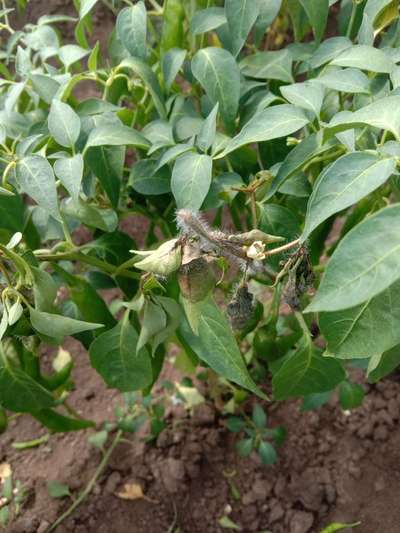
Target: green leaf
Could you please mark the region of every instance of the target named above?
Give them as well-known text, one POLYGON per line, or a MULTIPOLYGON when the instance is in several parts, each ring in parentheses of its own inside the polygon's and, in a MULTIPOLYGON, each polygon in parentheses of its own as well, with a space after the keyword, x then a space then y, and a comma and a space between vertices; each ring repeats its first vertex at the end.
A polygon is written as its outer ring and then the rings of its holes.
POLYGON ((80 6, 79 15, 81 19, 87 15, 97 2, 99 0, 80 0, 80 6))
POLYGON ((81 124, 79 116, 72 109, 69 105, 58 100, 54 99, 51 106, 48 118, 48 125, 50 133, 57 143, 68 148, 73 148, 79 136, 81 124))
POLYGON ((143 149, 150 147, 150 142, 140 133, 134 129, 121 124, 104 124, 94 128, 90 133, 85 146, 85 152, 91 147, 108 145, 109 146, 118 146, 131 145, 143 149))
POLYGON ((325 135, 333 135, 339 132, 367 125, 381 129, 390 131, 398 141, 400 138, 400 96, 394 95, 381 98, 351 114, 348 113, 344 114, 342 119, 333 121, 325 128, 325 135))
POLYGON ((304 397, 302 406, 301 407, 301 411, 307 411, 314 410, 318 409, 328 402, 331 395, 331 391, 327 391, 329 392, 311 394, 304 397))
POLYGON ((231 36, 231 52, 236 57, 241 50, 259 14, 259 9, 258 2, 251 0, 225 0, 225 14, 231 36))
POLYGON ((89 353, 92 365, 99 373, 107 384, 109 386, 124 392, 132 391, 142 389, 149 385, 152 381, 152 373, 151 360, 147 351, 144 347, 136 354, 136 348, 138 340, 138 336, 135 330, 129 321, 129 312, 126 312, 124 318, 112 329, 102 334, 94 341, 90 347, 89 353))
POLYGON ((60 499, 58 498, 70 497, 71 495, 68 485, 62 484, 57 481, 49 481, 48 480, 47 485, 48 492, 51 498, 60 499))
POLYGON ((253 439, 251 438, 247 438, 237 442, 236 446, 238 453, 241 457, 248 457, 251 453, 253 449, 253 439))
POLYGON ((191 306, 198 315, 198 337, 194 337, 195 341, 192 347, 196 354, 210 366, 214 370, 222 376, 253 392, 259 396, 264 398, 264 394, 260 391, 251 378, 230 327, 227 321, 215 304, 210 299, 202 302, 194 303, 191 306))
POLYGON ((162 21, 162 30, 160 44, 161 57, 172 48, 177 47, 181 47, 184 45, 185 29, 185 10, 184 6, 185 4, 184 0, 164 0, 162 12, 163 16, 162 21))
POLYGON ((178 157, 175 163, 172 174, 171 183, 171 189, 177 204, 178 209, 183 208, 199 210, 210 188, 212 173, 212 160, 209 156, 188 152, 178 157))
POLYGON ((298 83, 281 87, 280 90, 285 99, 291 103, 302 108, 313 112, 317 118, 319 117, 324 97, 324 88, 320 84, 307 81, 302 83, 298 83))
POLYGON ((210 47, 199 50, 192 59, 192 71, 195 78, 200 82, 213 106, 218 102, 221 116, 228 129, 232 129, 237 112, 239 103, 240 91, 240 74, 238 66, 233 56, 226 50, 220 48, 210 47))
POLYGON ((33 290, 35 303, 35 308, 41 311, 51 311, 53 308, 53 304, 57 294, 57 286, 52 277, 46 270, 36 267, 31 266, 30 268, 32 272, 34 280, 33 290))
POLYGON ((44 312, 31 308, 29 309, 31 322, 34 329, 40 333, 49 337, 63 337, 69 335, 73 335, 85 331, 89 331, 103 327, 103 324, 91 323, 73 319, 68 317, 51 313, 44 312))
POLYGON ((338 37, 334 37, 324 40, 311 57, 309 61, 311 69, 315 69, 318 68, 334 59, 346 50, 352 47, 352 42, 349 38, 340 36, 338 37))
POLYGON ((155 173, 162 167, 167 164, 173 161, 180 155, 190 150, 193 150, 193 146, 191 144, 184 143, 178 144, 166 150, 160 158, 154 170, 155 173))
POLYGON ((284 104, 268 108, 256 114, 242 129, 239 134, 229 141, 222 152, 213 158, 218 159, 247 144, 275 139, 289 135, 299 130, 306 125, 309 121, 303 110, 290 104, 284 104))
POLYGON ((146 47, 147 19, 146 8, 143 1, 140 1, 134 5, 126 7, 119 12, 116 24, 116 31, 119 38, 128 52, 134 57, 138 57, 145 60, 147 55, 146 47))
POLYGON ((115 231, 118 225, 118 217, 116 213, 113 209, 105 209, 86 203, 79 199, 78 203, 74 203, 72 200, 68 200, 63 203, 62 210, 63 214, 70 217, 75 218, 87 225, 87 226, 97 228, 103 231, 110 232, 115 231))
POLYGON ((240 67, 243 74, 250 77, 265 80, 273 79, 289 83, 293 83, 292 66, 292 57, 288 49, 276 51, 265 51, 250 55, 244 58, 240 63, 240 67))
POLYGON ((122 146, 99 146, 90 148, 86 154, 85 160, 89 167, 99 180, 113 207, 117 208, 119 200, 125 154, 125 148, 122 146))
POLYGON ((18 161, 16 169, 16 178, 19 185, 23 191, 27 194, 41 207, 57 220, 61 220, 58 204, 57 193, 54 174, 51 166, 45 158, 38 155, 32 155, 24 158, 18 161))
POLYGON ((76 419, 64 416, 52 409, 43 409, 32 414, 41 424, 48 428, 54 433, 60 433, 74 431, 79 431, 85 429, 96 427, 95 422, 83 419, 76 419))
POLYGON ((90 53, 88 60, 88 69, 92 72, 96 72, 96 71, 98 67, 98 60, 100 52, 100 44, 98 40, 90 53))
POLYGON ((176 77, 184 62, 186 55, 186 50, 178 48, 172 48, 163 56, 162 63, 162 70, 163 74, 164 84, 167 90, 169 90, 176 77))
POLYGON ((139 58, 135 57, 131 57, 123 60, 118 67, 118 70, 128 68, 132 70, 135 74, 141 78, 143 82, 147 87, 152 97, 156 109, 160 117, 165 119, 167 114, 166 113, 162 91, 156 75, 150 67, 139 58))
POLYGON ((387 288, 400 277, 400 270, 396 267, 400 259, 400 203, 385 208, 364 220, 356 226, 342 239, 329 262, 319 288, 313 300, 306 311, 333 311, 350 308, 369 300, 387 288))
POLYGON ((320 329, 326 340, 328 352, 341 359, 367 358, 385 352, 400 343, 400 332, 396 325, 400 319, 400 283, 398 280, 382 292, 358 306, 348 309, 328 313, 324 312, 320 314, 319 319, 320 329), (375 325, 379 323, 379 329, 375 325))
POLYGON ((211 111, 207 118, 204 122, 198 135, 197 134, 196 144, 201 151, 206 152, 213 144, 215 140, 216 134, 216 123, 219 106, 218 102, 211 111))
POLYGON ((400 364, 400 346, 397 345, 390 350, 381 354, 375 354, 370 360, 368 368, 368 381, 371 383, 375 383, 379 381, 386 376, 394 371, 400 364))
POLYGON ((362 386, 358 384, 351 383, 347 381, 343 381, 340 385, 339 390, 339 398, 340 404, 342 409, 346 410, 353 409, 361 405, 364 399, 365 394, 362 386))
POLYGON ((327 88, 338 91, 353 94, 351 93, 369 94, 370 90, 370 80, 361 70, 353 68, 342 69, 332 67, 325 70, 323 74, 317 78, 317 81, 327 88))
POLYGON ((43 101, 50 105, 55 97, 56 94, 60 88, 60 83, 54 79, 50 76, 41 74, 31 74, 30 78, 32 83, 33 88, 37 93, 43 101))
POLYGON ((320 42, 324 34, 326 27, 328 18, 329 8, 329 0, 300 0, 301 5, 306 13, 313 30, 316 41, 320 42))
POLYGON ((381 50, 367 45, 363 45, 353 45, 352 47, 345 50, 333 59, 329 64, 344 67, 352 67, 373 72, 390 74, 395 65, 391 58, 381 50))
POLYGON ((210 31, 224 25, 227 21, 224 8, 218 7, 211 7, 196 12, 193 16, 190 22, 190 30, 193 35, 196 35, 210 31))
POLYGON ((51 407, 54 405, 54 400, 52 395, 43 387, 22 370, 11 365, 5 358, 4 352, 0 356, 0 405, 7 409, 16 412, 32 412, 51 407))
POLYGON ((243 430, 246 425, 245 421, 242 418, 233 416, 228 418, 227 423, 227 428, 232 432, 237 433, 243 430))
POLYGON ((146 299, 144 306, 144 312, 142 324, 136 348, 136 353, 138 353, 147 343, 151 341, 153 337, 162 331, 167 326, 167 318, 166 314, 161 306, 154 303, 150 300, 146 299))
POLYGON ((329 525, 320 532, 322 533, 334 533, 342 530, 356 527, 362 524, 360 523, 362 522, 356 522, 352 523, 346 523, 348 524, 342 523, 333 523, 329 525))
POLYGON ((376 154, 368 152, 352 152, 341 157, 328 166, 319 176, 308 202, 305 226, 301 239, 306 240, 313 230, 332 215, 352 205, 382 185, 394 172, 396 168, 396 160, 392 158, 383 158, 376 154))
POLYGON ((269 442, 265 441, 261 441, 258 448, 258 452, 262 463, 265 465, 270 465, 276 463, 276 462, 278 458, 277 454, 274 448, 269 442))
POLYGON ((168 193, 171 191, 170 184, 170 171, 166 168, 158 170, 154 170, 160 165, 157 165, 157 161, 152 159, 138 161, 132 166, 129 178, 129 185, 137 192, 144 195, 156 195, 168 193))
POLYGON ((274 396, 276 400, 281 400, 309 395, 309 394, 326 392, 331 390, 343 380, 345 376, 344 370, 339 362, 333 358, 320 356, 315 350, 311 341, 303 336, 297 348, 289 358, 285 360, 280 368, 274 375, 272 381, 274 396))
POLYGON ((54 165, 54 171, 57 177, 71 196, 74 201, 78 202, 81 189, 81 185, 83 176, 84 164, 83 158, 81 154, 78 154, 74 156, 57 160, 54 165))
POLYGON ((258 429, 262 429, 266 427, 267 423, 267 417, 264 410, 260 405, 256 403, 253 407, 252 415, 252 419, 255 425, 258 429))
POLYGON ((73 44, 68 44, 61 47, 58 52, 59 57, 61 61, 67 69, 73 64, 78 61, 79 61, 85 57, 89 54, 89 50, 73 44))
POLYGON ((253 29, 255 45, 259 47, 262 39, 265 33, 266 29, 270 26, 277 16, 281 8, 282 0, 259 0, 259 8, 260 12, 255 24, 254 31, 253 29))

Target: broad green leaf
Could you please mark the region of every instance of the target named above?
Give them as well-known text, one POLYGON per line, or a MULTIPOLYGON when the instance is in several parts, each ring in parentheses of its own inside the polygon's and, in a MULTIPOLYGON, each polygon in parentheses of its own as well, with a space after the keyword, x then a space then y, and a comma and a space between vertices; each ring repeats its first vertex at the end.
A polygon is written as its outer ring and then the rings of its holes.
POLYGON ((331 390, 337 386, 345 377, 345 373, 340 363, 333 358, 320 356, 315 350, 310 340, 303 337, 300 341, 299 345, 292 355, 287 359, 284 362, 277 372, 273 376, 272 383, 275 400, 281 400, 304 396, 309 394, 326 392, 331 390))
POLYGON ((78 202, 80 193, 84 167, 83 157, 80 153, 74 156, 57 160, 54 165, 54 171, 57 177, 61 182, 71 196, 74 201, 78 202))
POLYGON ((54 405, 54 400, 50 392, 43 387, 22 370, 13 366, 6 359, 1 347, 0 364, 0 405, 7 409, 16 412, 32 412, 51 407, 54 405))
POLYGON ((371 299, 355 307, 335 312, 326 312, 320 313, 319 320, 320 329, 326 340, 328 352, 336 357, 344 359, 367 358, 385 352, 400 343, 400 332, 396 326, 400 318, 400 282, 397 281, 382 292, 371 299))
POLYGON ((215 304, 210 300, 192 304, 198 314, 198 337, 194 336, 195 342, 192 347, 200 359, 204 360, 212 369, 225 378, 230 380, 264 398, 264 394, 260 391, 251 378, 230 327, 227 321, 215 304))
POLYGON ((333 121, 325 128, 325 134, 326 136, 350 129, 366 126, 367 125, 381 129, 390 131, 398 141, 400 137, 400 96, 394 95, 381 98, 353 113, 344 115, 342 119, 333 121))
POLYGON ((319 288, 313 300, 306 311, 333 311, 351 308, 368 300, 379 294, 399 279, 400 271, 397 267, 400 257, 400 204, 396 204, 380 210, 357 225, 342 239, 329 262, 319 288))
POLYGON ((316 41, 320 42, 324 34, 328 18, 329 8, 329 0, 299 0, 302 6, 306 13, 313 30, 316 41))
POLYGON ((156 110, 161 118, 166 118, 166 113, 162 91, 157 77, 151 68, 143 61, 139 58, 135 57, 131 57, 123 60, 118 66, 118 70, 126 68, 131 69, 135 74, 141 78, 143 82, 147 87, 152 97, 156 110))
POLYGON ((266 141, 286 136, 291 134, 299 130, 306 125, 309 121, 303 110, 290 104, 283 104, 268 108, 260 112, 247 122, 238 135, 229 141, 222 152, 213 158, 218 159, 243 146, 252 143, 266 141))
POLYGON ((88 58, 88 69, 92 72, 96 72, 98 67, 98 60, 100 52, 100 44, 98 40, 90 53, 90 54, 88 58))
POLYGON ((283 183, 302 168, 306 164, 315 157, 318 156, 331 149, 335 141, 331 139, 328 143, 323 143, 323 136, 322 131, 305 137, 304 139, 291 150, 279 168, 278 172, 272 183, 267 196, 269 198, 273 196, 277 190, 281 187, 283 183))
POLYGON ((259 9, 258 2, 251 0, 225 0, 225 14, 231 36, 231 48, 232 54, 236 57, 241 50, 259 14, 259 9))
POLYGON ((173 161, 179 156, 184 153, 188 151, 193 150, 193 146, 191 144, 183 143, 182 144, 178 144, 166 150, 160 158, 154 170, 155 173, 162 167, 167 164, 173 161))
POLYGON ((169 338, 175 331, 179 326, 183 318, 183 312, 181 307, 176 301, 171 298, 160 296, 156 296, 154 299, 164 310, 167 316, 167 323, 165 328, 157 333, 154 337, 151 344, 152 346, 152 355, 154 356, 156 350, 159 345, 169 339, 169 338))
POLYGON ((287 9, 292 23, 294 33, 295 41, 298 42, 302 41, 305 36, 309 31, 310 27, 307 15, 303 8, 299 0, 286 0, 287 9))
POLYGON ((164 54, 173 48, 177 47, 182 48, 184 45, 185 32, 186 28, 185 21, 185 0, 166 0, 163 3, 162 16, 162 29, 160 43, 160 51, 162 59, 164 54))
POLYGON ((146 7, 143 1, 140 1, 134 5, 126 7, 119 12, 116 24, 116 31, 119 38, 130 55, 134 57, 138 57, 142 59, 146 59, 147 53, 146 47, 147 21, 146 7))
POLYGON ((383 184, 394 172, 396 168, 396 160, 392 158, 383 158, 377 154, 366 152, 352 152, 341 157, 325 168, 318 178, 308 202, 305 226, 301 239, 304 241, 317 226, 332 215, 354 204, 359 200, 366 196, 383 184))
POLYGON ((228 129, 232 129, 238 108, 240 93, 240 75, 238 66, 233 56, 226 50, 220 48, 208 47, 198 51, 193 58, 191 64, 194 77, 200 82, 212 104, 214 105, 218 102, 221 115, 228 129))
POLYGON ((189 152, 182 155, 177 158, 173 169, 171 181, 171 189, 177 204, 178 209, 183 208, 199 210, 209 190, 212 176, 212 160, 210 156, 189 152))
POLYGON ((162 69, 165 88, 169 90, 176 77, 184 62, 186 55, 186 50, 178 48, 172 48, 163 56, 162 63, 162 69))
POLYGON ((101 324, 91 323, 73 319, 65 316, 39 311, 30 307, 29 309, 31 322, 34 329, 40 333, 50 337, 61 337, 69 335, 74 335, 81 332, 93 330, 104 326, 101 324))
POLYGON ((115 231, 118 225, 118 217, 115 211, 111 209, 103 208, 83 202, 80 198, 78 202, 68 201, 68 200, 63 203, 62 208, 63 214, 73 218, 76 218, 90 227, 101 229, 102 231, 111 232, 115 231))
POLYGON ((125 148, 122 146, 99 146, 90 148, 87 152, 85 159, 89 167, 99 180, 111 203, 114 208, 118 206, 125 156, 125 148))
POLYGON ((274 79, 289 83, 293 83, 292 66, 292 58, 288 49, 285 49, 277 51, 265 51, 249 55, 240 62, 240 67, 243 74, 248 77, 265 80, 274 79))
POLYGON ((196 12, 193 16, 190 22, 190 30, 193 35, 196 35, 210 31, 219 27, 226 23, 227 21, 225 14, 224 8, 218 7, 211 7, 196 12))
POLYGON ((379 381, 384 377, 394 371, 400 364, 400 346, 398 345, 390 350, 381 354, 377 354, 373 356, 370 360, 368 368, 368 381, 371 383, 375 383, 379 381))
POLYGON ((285 99, 292 104, 302 108, 313 112, 317 118, 319 117, 324 97, 324 89, 322 85, 308 81, 301 83, 297 83, 290 85, 282 86, 280 90, 285 99))
POLYGON ((76 112, 81 116, 91 116, 101 114, 107 112, 118 112, 121 108, 107 101, 96 98, 88 98, 88 99, 81 101, 76 108, 76 112))
POLYGON ((113 124, 104 124, 94 128, 90 133, 85 146, 85 153, 90 147, 101 146, 118 146, 131 145, 143 149, 150 147, 150 142, 140 133, 136 130, 125 125, 113 124))
POLYGON ((78 61, 79 61, 85 57, 89 54, 89 50, 73 44, 69 44, 62 46, 59 50, 58 54, 61 61, 67 69, 73 64, 78 61))
POLYGON ((15 194, 11 196, 0 195, 0 212, 1 228, 13 233, 24 230, 25 224, 25 206, 20 195, 15 194))
POLYGON ((170 182, 170 171, 166 168, 156 170, 157 165, 157 161, 152 159, 138 161, 132 166, 129 178, 129 185, 137 192, 144 195, 156 195, 169 193, 171 191, 170 182))
POLYGON ((204 122, 198 135, 197 134, 196 144, 201 151, 206 152, 213 144, 215 140, 216 132, 216 124, 219 105, 218 102, 212 110, 204 122))
POLYGON ((94 341, 90 347, 89 353, 92 366, 98 371, 108 386, 115 388, 123 392, 127 392, 142 389, 149 385, 152 381, 152 369, 150 356, 144 347, 136 354, 136 348, 138 340, 138 335, 134 328, 129 321, 129 312, 126 312, 124 318, 112 329, 102 334, 94 341))
POLYGON ((252 415, 252 419, 256 427, 260 429, 265 428, 267 425, 267 417, 264 410, 259 404, 255 404, 253 407, 252 415))
POLYGON ((52 277, 46 270, 36 267, 30 266, 34 280, 33 291, 35 304, 35 308, 41 311, 52 311, 54 301, 57 295, 57 286, 52 277))
POLYGON ((33 88, 37 93, 43 101, 50 105, 55 97, 56 94, 60 88, 61 84, 50 76, 42 74, 31 74, 30 78, 32 83, 33 88))
POLYGON ((338 56, 343 52, 353 46, 351 40, 346 37, 340 37, 333 37, 325 40, 321 44, 313 54, 309 61, 311 68, 316 69, 329 62, 338 56))
POLYGON ((368 0, 363 11, 363 20, 358 35, 358 39, 359 43, 372 45, 375 39, 375 37, 382 29, 399 16, 398 5, 398 0, 368 0))
POLYGON ((258 448, 258 452, 262 463, 265 465, 269 465, 273 464, 277 461, 278 457, 277 453, 272 445, 272 444, 267 441, 261 441, 258 448))
POLYGON ((136 349, 137 354, 147 343, 151 342, 154 336, 158 334, 163 330, 164 330, 167 324, 167 317, 165 312, 161 306, 154 303, 150 300, 146 300, 144 306, 144 314, 136 349))
POLYGON ((351 383, 345 380, 340 384, 339 391, 339 399, 342 409, 346 410, 353 409, 361 405, 363 401, 365 395, 364 390, 362 386, 358 384, 351 383))
POLYGON ((329 64, 344 67, 352 67, 373 72, 390 74, 395 65, 391 58, 381 50, 367 45, 353 45, 352 47, 345 50, 331 61, 329 64))
POLYGON ((81 0, 80 2, 80 6, 79 15, 81 19, 87 15, 95 5, 98 1, 99 0, 81 0))
POLYGON ((58 100, 54 99, 51 106, 48 118, 48 125, 50 133, 57 143, 65 147, 69 148, 73 148, 79 136, 81 125, 79 116, 73 110, 69 105, 58 100))
POLYGON ((370 90, 370 80, 361 70, 353 68, 341 69, 337 68, 328 68, 322 75, 317 78, 317 81, 321 83, 327 88, 346 93, 356 93, 369 94, 370 90))
POLYGON ((260 12, 255 24, 253 32, 254 34, 254 40, 257 47, 261 44, 261 41, 266 30, 272 23, 274 21, 280 10, 282 2, 282 0, 259 0, 259 8, 260 12))
POLYGON ((57 220, 62 219, 59 212, 55 179, 52 167, 45 158, 38 155, 32 155, 24 158, 18 161, 16 169, 16 178, 19 185, 23 191, 27 194, 41 207, 57 220))

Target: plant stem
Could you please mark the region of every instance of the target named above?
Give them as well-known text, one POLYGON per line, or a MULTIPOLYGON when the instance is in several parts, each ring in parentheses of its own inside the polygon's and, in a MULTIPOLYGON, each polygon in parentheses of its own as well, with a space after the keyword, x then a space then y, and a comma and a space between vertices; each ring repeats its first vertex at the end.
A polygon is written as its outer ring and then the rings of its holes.
POLYGON ((98 259, 94 257, 86 255, 81 252, 68 252, 56 254, 47 253, 43 254, 36 254, 37 259, 41 261, 79 261, 96 267, 112 275, 117 274, 126 277, 133 279, 140 279, 140 274, 126 270, 119 270, 120 267, 98 259))
POLYGON ((282 252, 292 248, 299 245, 300 241, 300 239, 296 239, 296 240, 281 246, 267 251, 266 254, 268 256, 278 254, 282 252))
POLYGON ((250 198, 251 208, 252 220, 252 224, 253 228, 257 228, 258 223, 257 220, 257 213, 256 194, 254 190, 251 194, 250 198))
POLYGON ((116 435, 112 443, 104 455, 104 456, 97 469, 96 470, 94 475, 86 487, 83 491, 73 503, 51 526, 46 532, 49 533, 53 531, 67 518, 72 514, 75 510, 85 499, 89 495, 93 489, 96 483, 106 467, 108 463, 112 453, 117 445, 121 439, 123 433, 120 429, 116 435))
POLYGON ((352 10, 350 19, 349 24, 347 28, 346 35, 349 38, 351 38, 351 35, 353 28, 355 20, 357 8, 357 4, 356 0, 353 0, 352 3, 352 10))

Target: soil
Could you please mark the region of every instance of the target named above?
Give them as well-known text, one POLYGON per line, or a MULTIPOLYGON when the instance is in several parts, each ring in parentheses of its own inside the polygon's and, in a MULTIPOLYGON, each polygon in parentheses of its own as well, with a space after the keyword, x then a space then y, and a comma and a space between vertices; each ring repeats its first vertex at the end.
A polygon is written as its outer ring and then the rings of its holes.
MULTIPOLYGON (((256 456, 241 460, 235 452, 236 436, 226 429, 225 422, 210 404, 204 404, 190 414, 180 405, 167 408, 167 427, 153 444, 147 444, 139 437, 129 437, 115 449, 108 466, 89 498, 56 531, 60 533, 164 533, 171 531, 186 533, 211 533, 224 531, 217 522, 225 514, 246 532, 299 533, 317 533, 332 521, 348 522, 361 521, 356 533, 398 533, 400 522, 398 491, 400 480, 400 382, 388 379, 375 386, 366 386, 366 398, 362 406, 350 412, 342 412, 334 398, 318 411, 300 412, 298 401, 265 405, 271 427, 283 424, 288 430, 287 441, 280 450, 278 463, 271 467, 262 466, 256 456), (115 495, 127 483, 140 484, 146 498, 131 501, 123 500, 115 495)), ((19 451, 12 447, 13 442, 35 439, 47 433, 30 416, 21 416, 11 422, 9 430, 0 438, 0 463, 6 462, 11 465, 15 478, 22 482, 28 493, 20 516, 8 528, 9 533, 43 533, 70 504, 69 499, 52 499, 46 486, 49 480, 67 484, 75 496, 86 485, 101 460, 101 452, 87 442, 92 431, 51 436, 49 441, 34 449, 19 451)), ((73 375, 76 386, 70 397, 70 405, 83 415, 99 422, 113 419, 114 408, 121 403, 121 395, 107 389, 90 366, 87 355, 78 342, 70 338, 65 347, 72 354, 76 364, 73 375)), ((175 375, 167 368, 168 377, 175 375)))
MULTIPOLYGON (((225 422, 210 404, 203 404, 191 414, 178 405, 167 407, 167 426, 155 443, 147 444, 137 436, 129 437, 113 451, 109 464, 88 498, 56 531, 60 533, 211 533, 224 531, 217 521, 226 515, 245 532, 298 533, 318 533, 332 521, 362 523, 351 531, 358 533, 400 533, 400 507, 397 502, 400 483, 400 382, 388 378, 376 386, 366 386, 366 398, 362 406, 350 412, 343 412, 334 398, 317 412, 300 412, 300 403, 265 404, 270 426, 283 425, 288 429, 288 438, 280 450, 278 463, 271 467, 262 466, 256 456, 241 460, 234 451, 237 437, 226 429, 225 422), (145 496, 132 502, 115 496, 127 482, 141 485, 145 496)), ((7 533, 43 533, 70 504, 69 498, 55 499, 48 494, 47 482, 53 481, 67 484, 74 497, 86 486, 101 461, 102 452, 87 442, 93 430, 62 435, 52 435, 48 441, 36 448, 18 451, 11 444, 41 437, 47 433, 32 417, 24 415, 13 420, 7 432, 0 436, 0 464, 5 462, 11 465, 14 477, 22 482, 27 493, 20 515, 7 529, 7 533)), ((70 397, 70 405, 85 417, 93 419, 100 424, 106 420, 112 420, 115 407, 122 402, 120 394, 109 390, 91 367, 86 352, 76 340, 69 339, 65 346, 75 361, 73 376, 76 387, 70 397)), ((45 13, 60 12, 72 14, 72 1, 34 0, 28 5, 27 20, 33 20, 45 13)), ((95 38, 105 43, 113 25, 112 17, 101 7, 95 10, 95 38)), ((140 238, 144 226, 134 221, 126 221, 124 230, 140 238)), ((177 373, 167 365, 169 379, 177 373)), ((68 34, 68 25, 62 29, 68 34)))

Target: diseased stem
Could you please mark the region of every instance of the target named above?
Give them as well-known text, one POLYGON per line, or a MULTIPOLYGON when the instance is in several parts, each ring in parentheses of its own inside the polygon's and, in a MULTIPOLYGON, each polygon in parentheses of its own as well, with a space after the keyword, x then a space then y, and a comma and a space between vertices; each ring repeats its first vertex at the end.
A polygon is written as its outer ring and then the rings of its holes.
POLYGON ((90 494, 99 478, 103 472, 106 467, 108 463, 112 453, 117 445, 121 439, 123 433, 120 429, 116 435, 112 443, 106 452, 96 471, 94 475, 86 487, 83 491, 73 503, 51 526, 46 533, 49 533, 53 531, 67 518, 72 514, 75 510, 86 498, 90 494))
POLYGON ((266 254, 268 256, 278 254, 282 252, 292 248, 300 244, 300 239, 296 239, 296 240, 281 246, 267 251, 266 254))

